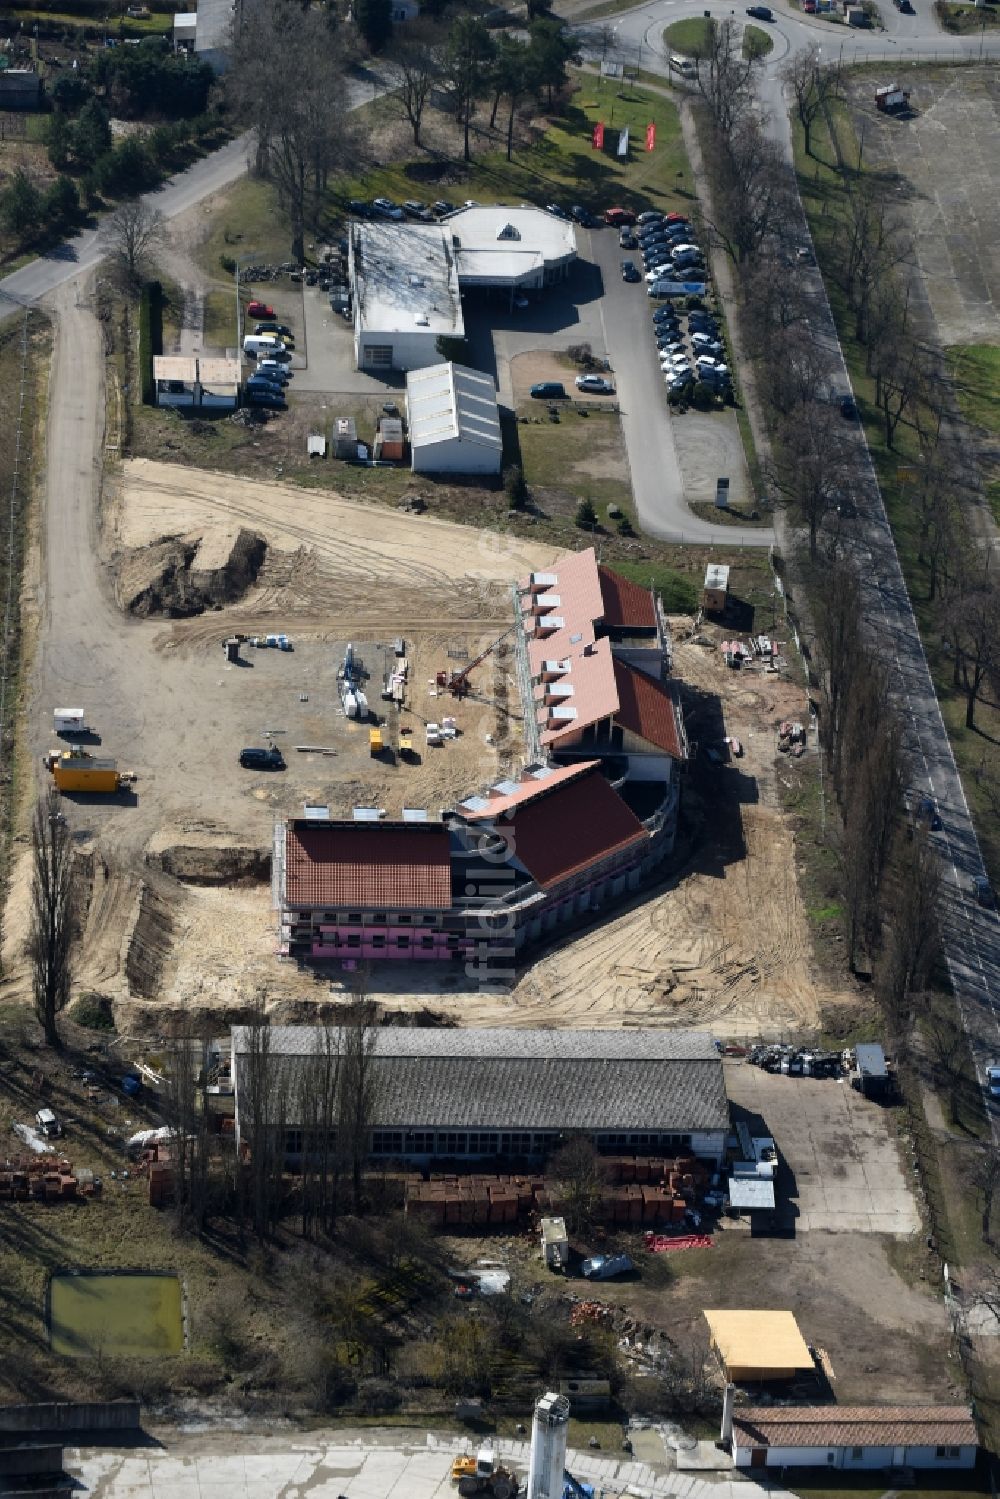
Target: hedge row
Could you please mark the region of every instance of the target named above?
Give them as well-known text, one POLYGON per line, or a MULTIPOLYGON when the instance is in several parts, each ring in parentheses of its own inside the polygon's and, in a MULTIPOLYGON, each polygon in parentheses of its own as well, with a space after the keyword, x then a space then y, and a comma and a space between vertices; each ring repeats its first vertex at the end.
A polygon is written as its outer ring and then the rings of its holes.
POLYGON ((154 404, 153 358, 162 353, 163 292, 160 281, 152 281, 144 284, 141 292, 139 314, 139 355, 142 402, 147 405, 154 404))

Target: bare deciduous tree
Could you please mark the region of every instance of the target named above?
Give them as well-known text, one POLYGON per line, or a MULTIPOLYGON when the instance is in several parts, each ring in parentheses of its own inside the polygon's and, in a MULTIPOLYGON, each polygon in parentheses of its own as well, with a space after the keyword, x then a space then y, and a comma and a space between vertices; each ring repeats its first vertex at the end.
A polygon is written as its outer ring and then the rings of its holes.
POLYGON ((370 1133, 377 1097, 377 1083, 374 1063, 376 1006, 361 995, 345 1014, 341 1037, 339 1108, 337 1139, 341 1161, 350 1175, 354 1213, 360 1212, 362 1205, 362 1172, 370 1151, 370 1133))
POLYGON ((161 212, 140 197, 121 202, 104 224, 101 234, 106 250, 127 285, 134 286, 141 280, 150 259, 163 240, 165 220, 161 212))
POLYGON ((810 558, 814 563, 817 557, 819 528, 825 516, 835 510, 842 493, 847 469, 844 433, 828 405, 814 402, 805 407, 792 423, 785 425, 780 434, 782 457, 779 478, 783 498, 796 512, 808 530, 810 558))
POLYGON ((403 39, 394 45, 391 57, 393 78, 396 85, 396 97, 403 115, 412 130, 414 147, 420 147, 423 117, 434 88, 441 76, 442 70, 439 53, 432 45, 422 40, 414 41, 403 39))
POLYGON ((569 1139, 553 1156, 549 1162, 549 1169, 560 1183, 566 1221, 571 1233, 585 1233, 591 1228, 600 1211, 602 1195, 608 1177, 603 1162, 591 1140, 582 1134, 569 1139))
POLYGON ((65 1008, 70 996, 73 945, 76 932, 76 923, 73 896, 73 845, 67 822, 61 811, 58 792, 51 787, 37 801, 32 827, 32 872, 30 925, 27 950, 31 968, 34 1008, 48 1045, 58 1048, 62 1045, 56 1018, 65 1008))
POLYGON ((964 691, 966 700, 965 726, 970 730, 976 729, 975 711, 985 681, 1000 669, 1000 592, 992 578, 986 574, 978 585, 958 595, 947 610, 946 631, 954 653, 954 683, 964 691))
POLYGON ((814 45, 793 54, 782 69, 781 76, 792 97, 795 110, 803 130, 806 155, 811 155, 811 130, 819 115, 835 100, 842 96, 843 89, 842 72, 838 63, 823 63, 819 47, 814 45))
POLYGON ((742 30, 730 18, 719 23, 714 21, 706 30, 707 39, 705 45, 694 52, 697 87, 709 110, 715 128, 724 138, 730 135, 736 123, 748 113, 754 99, 756 79, 762 69, 758 58, 744 56, 742 30))
POLYGON ((274 5, 256 6, 246 13, 234 36, 234 63, 229 75, 230 94, 239 113, 252 125, 256 140, 258 171, 274 183, 290 221, 292 258, 304 260, 306 225, 317 217, 329 173, 338 159, 346 159, 353 150, 350 116, 345 108, 342 49, 330 44, 329 27, 320 9, 302 9, 287 0, 277 0, 274 5), (275 59, 280 57, 290 85, 277 88, 274 78, 275 59))

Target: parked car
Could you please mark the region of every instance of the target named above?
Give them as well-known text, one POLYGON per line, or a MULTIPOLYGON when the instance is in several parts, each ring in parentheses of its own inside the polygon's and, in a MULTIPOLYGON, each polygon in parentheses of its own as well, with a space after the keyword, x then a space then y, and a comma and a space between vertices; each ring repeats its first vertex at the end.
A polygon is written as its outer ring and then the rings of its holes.
POLYGON ((52 1110, 47 1107, 42 1107, 36 1112, 35 1119, 36 1128, 45 1138, 60 1138, 63 1133, 62 1125, 52 1110))
POLYGON ((567 395, 563 384, 559 382, 548 381, 537 383, 531 386, 529 393, 532 399, 549 400, 567 399, 567 395))
POLYGON ((239 757, 239 764, 244 768, 271 770, 285 770, 285 764, 281 751, 274 746, 266 748, 254 747, 247 747, 241 750, 239 757))
POLYGON ((405 215, 425 222, 431 219, 433 216, 426 204, 417 200, 405 200, 402 206, 405 215))
POLYGON ((245 387, 248 392, 254 390, 269 390, 278 395, 283 395, 283 386, 280 381, 271 378, 266 374, 259 374, 255 372, 245 381, 245 387))
POLYGON ((582 227, 589 228, 593 228, 599 226, 600 220, 592 212, 585 207, 580 205, 572 205, 570 212, 571 218, 582 227))
MULTIPOLYGON (((269 347, 263 355, 263 358, 270 360, 278 364, 285 365, 290 364, 292 356, 288 349, 279 343, 278 345, 269 347)), ((261 356, 258 356, 258 369, 260 366, 260 360, 261 356)))
POLYGON ((637 283, 642 279, 638 268, 632 260, 625 260, 621 262, 621 276, 623 281, 629 283, 637 283))
POLYGON ((674 283, 673 278, 667 278, 665 277, 653 282, 647 286, 647 296, 652 297, 664 297, 674 295, 673 289, 674 283))
POLYGON ((614 206, 605 210, 604 218, 606 223, 614 227, 634 224, 636 216, 632 210, 618 206, 614 206))
POLYGON ((632 229, 628 226, 624 226, 620 231, 619 236, 619 247, 623 249, 636 249, 638 246, 638 241, 632 229))
POLYGON ((752 18, 767 22, 773 22, 774 18, 773 12, 768 7, 759 5, 755 5, 747 7, 746 14, 752 18))
POLYGON ((274 359, 264 358, 257 361, 256 374, 265 374, 270 378, 278 381, 283 385, 287 383, 290 378, 290 373, 284 363, 274 359))
POLYGON ((349 216, 367 219, 371 216, 371 208, 369 204, 366 200, 349 200, 347 207, 349 216))
POLYGON ((405 217, 404 211, 390 199, 380 196, 372 201, 372 210, 379 217, 394 221, 402 221, 405 217))
POLYGON ((902 14, 913 15, 915 12, 911 0, 900 0, 899 9, 902 14))
POLYGON ((571 217, 569 213, 559 205, 554 203, 549 203, 545 205, 545 210, 560 220, 569 221, 571 217))
POLYGON ((986 1068, 986 1080, 988 1091, 992 1097, 1000 1097, 1000 1065, 993 1064, 986 1068))
POLYGON ((666 306, 655 309, 652 315, 654 326, 658 326, 669 324, 680 327, 680 320, 676 310, 673 306, 666 306))
POLYGON ((689 388, 693 381, 690 371, 686 371, 681 373, 675 371, 666 376, 666 381, 668 390, 676 392, 681 392, 689 388))
POLYGON ((431 206, 434 213, 440 217, 453 211, 455 205, 446 200, 436 200, 431 206))
POLYGON ((257 386, 248 385, 245 392, 247 404, 279 410, 285 409, 286 405, 284 395, 275 391, 257 386))
POLYGON ((284 337, 293 337, 292 330, 286 325, 273 321, 264 321, 256 324, 253 332, 257 335, 271 333, 284 337))
POLYGON ((273 307, 262 301, 256 300, 252 300, 247 304, 246 314, 250 318, 273 319, 275 315, 273 307))
POLYGON ((695 357, 695 366, 699 373, 708 372, 715 376, 725 375, 729 373, 728 366, 712 356, 700 354, 695 357))
POLYGON ((992 909, 995 905, 995 895, 992 887, 988 879, 982 876, 975 876, 972 881, 972 892, 978 904, 982 907, 992 909))
POLYGON ((678 211, 672 211, 666 214, 666 221, 668 224, 679 223, 690 223, 688 216, 678 211))
POLYGON ((576 377, 575 382, 576 388, 582 392, 597 394, 614 394, 614 387, 611 381, 601 376, 594 374, 584 374, 576 377))
POLYGON ((662 368, 667 360, 677 355, 681 355, 686 359, 683 342, 679 340, 673 340, 658 345, 657 352, 662 368))
POLYGON ((691 335, 691 341, 693 346, 697 349, 704 349, 707 353, 709 345, 718 342, 711 333, 706 331, 694 331, 691 335))
POLYGON ((687 366, 689 362, 687 354, 682 351, 676 351, 676 352, 663 355, 661 359, 661 367, 666 367, 667 365, 682 366, 687 366))

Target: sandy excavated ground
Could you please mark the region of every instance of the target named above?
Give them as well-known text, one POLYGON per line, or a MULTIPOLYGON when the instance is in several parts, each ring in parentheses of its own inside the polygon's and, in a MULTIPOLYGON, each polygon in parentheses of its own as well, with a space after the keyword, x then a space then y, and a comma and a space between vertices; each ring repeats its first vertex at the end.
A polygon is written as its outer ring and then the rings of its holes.
MULTIPOLYGON (((446 703, 429 686, 434 671, 482 648, 510 621, 510 581, 552 561, 551 550, 438 521, 344 501, 330 494, 146 462, 132 462, 110 504, 111 560, 184 534, 220 560, 240 526, 265 538, 266 565, 239 602, 186 620, 117 616, 124 650, 112 680, 91 684, 86 705, 107 744, 140 774, 133 802, 65 802, 91 877, 77 983, 112 996, 126 1021, 158 1023, 168 1008, 206 1007, 222 1019, 263 987, 286 1014, 308 1018, 318 1000, 344 996, 340 973, 308 973, 277 959, 267 866, 274 818, 317 800, 344 814, 352 805, 423 806, 434 812, 518 767, 518 735, 497 753, 497 655, 475 670, 475 686, 486 702, 446 703), (347 639, 360 643, 374 671, 395 634, 404 634, 412 666, 407 710, 423 758, 415 767, 369 759, 366 732, 342 719, 335 693, 335 664, 347 639), (238 744, 256 742, 264 724, 285 725, 286 774, 268 777, 240 772, 235 763, 238 744), (296 651, 248 653, 253 670, 226 666, 218 644, 231 629, 288 631, 296 651), (448 711, 458 718, 463 737, 440 752, 424 749, 422 725, 448 711), (332 757, 298 755, 293 746, 303 742, 331 744, 332 757)), ((688 622, 676 621, 675 673, 683 686, 691 738, 710 742, 735 733, 745 745, 744 759, 716 769, 700 758, 691 766, 685 795, 691 834, 687 860, 656 893, 541 956, 505 987, 483 992, 462 972, 419 973, 383 966, 370 976, 369 990, 388 1008, 436 1011, 464 1024, 708 1025, 731 1037, 808 1031, 830 996, 814 980, 806 921, 796 885, 794 843, 777 801, 775 727, 781 717, 805 717, 802 691, 772 676, 729 673, 716 646, 686 641, 688 622)), ((18 934, 26 928, 27 859, 15 871, 8 915, 4 996, 24 988, 18 934)), ((390 746, 399 724, 390 711, 385 731, 390 746)), ((517 711, 517 693, 508 677, 510 707, 517 711)))

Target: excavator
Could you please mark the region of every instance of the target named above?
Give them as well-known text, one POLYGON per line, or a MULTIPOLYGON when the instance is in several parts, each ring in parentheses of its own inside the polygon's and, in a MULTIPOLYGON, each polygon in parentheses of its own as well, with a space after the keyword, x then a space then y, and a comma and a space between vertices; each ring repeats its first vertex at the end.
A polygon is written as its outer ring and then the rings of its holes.
POLYGON ((443 670, 436 673, 436 687, 449 691, 455 697, 460 699, 470 694, 471 690, 469 675, 475 668, 485 660, 513 633, 517 626, 512 625, 475 658, 457 671, 443 670))

